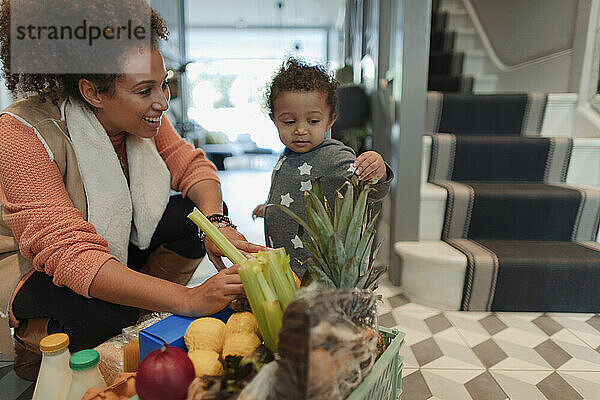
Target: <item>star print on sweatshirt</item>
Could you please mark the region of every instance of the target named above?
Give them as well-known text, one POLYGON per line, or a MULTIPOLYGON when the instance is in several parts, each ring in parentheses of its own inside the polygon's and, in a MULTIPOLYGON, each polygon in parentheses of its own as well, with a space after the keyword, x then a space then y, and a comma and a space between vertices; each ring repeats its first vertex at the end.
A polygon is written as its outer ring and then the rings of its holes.
MULTIPOLYGON (((350 168, 356 157, 354 151, 337 140, 327 138, 322 144, 305 153, 296 153, 286 148, 273 171, 270 192, 266 204, 282 204, 298 215, 302 219, 306 221, 304 201, 304 192, 311 189, 313 180, 320 176, 324 194, 330 205, 334 205, 335 191, 344 184, 345 178, 351 176, 350 168)), ((283 247, 290 256, 290 262, 293 269, 300 278, 306 269, 301 263, 309 257, 309 253, 303 246, 298 233, 298 224, 291 218, 275 207, 265 207, 265 237, 273 248, 283 247)), ((394 175, 388 167, 388 180, 378 183, 374 192, 369 197, 369 201, 380 201, 389 192, 389 182, 394 175)), ((301 238, 311 243, 310 237, 306 234, 301 238)))

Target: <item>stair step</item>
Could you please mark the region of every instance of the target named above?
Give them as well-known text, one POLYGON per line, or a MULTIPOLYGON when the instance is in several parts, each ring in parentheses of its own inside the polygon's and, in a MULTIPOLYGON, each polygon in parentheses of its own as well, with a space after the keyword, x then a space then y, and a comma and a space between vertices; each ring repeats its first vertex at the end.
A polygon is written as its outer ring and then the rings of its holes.
MULTIPOLYGON (((593 312, 600 309, 600 299, 597 295, 597 289, 600 284, 600 247, 596 244, 583 244, 567 241, 482 241, 476 243, 495 255, 498 264, 495 282, 476 281, 477 277, 465 280, 467 284, 472 284, 471 298, 483 289, 493 290, 492 310, 515 311, 576 312, 593 312)), ((473 269, 479 273, 483 272, 477 260, 478 256, 475 256, 473 269)))
POLYGON ((463 5, 462 0, 440 0, 438 5, 438 9, 444 10, 451 9, 464 9, 463 5))
POLYGON ((400 283, 405 293, 412 302, 447 310, 459 310, 463 293, 463 288, 467 263, 467 256, 445 242, 437 240, 438 241, 430 241, 410 242, 402 241, 394 243, 394 252, 400 259, 400 283))
POLYGON ((454 48, 455 39, 456 35, 454 32, 448 31, 436 31, 431 33, 430 40, 430 51, 436 50, 441 51, 452 51, 454 48))
POLYGON ((436 12, 432 12, 431 19, 431 31, 442 31, 446 30, 447 26, 448 15, 446 12, 440 11, 434 11, 436 12))
POLYGON ((445 9, 444 12, 447 13, 446 26, 447 30, 456 30, 466 28, 472 28, 473 26, 470 20, 470 18, 466 10, 462 9, 445 9))
POLYGON ((482 74, 474 77, 473 91, 474 94, 491 94, 496 93, 496 89, 497 85, 499 79, 497 75, 493 74, 482 74))
POLYGON ((450 76, 446 75, 430 75, 428 78, 428 90, 433 91, 450 92, 463 93, 468 94, 472 93, 474 81, 472 77, 469 76, 459 75, 450 76))
POLYGON ((451 213, 451 224, 448 229, 448 237, 465 237, 470 239, 505 240, 555 240, 559 241, 580 240, 592 240, 596 214, 600 208, 600 191, 582 191, 582 189, 558 184, 552 185, 534 182, 481 182, 467 181, 463 182, 439 183, 451 188, 452 193, 457 193, 448 199, 453 209, 451 213))
POLYGON ((398 242, 394 243, 394 251, 400 260, 399 282, 405 294, 412 302, 447 310, 467 309, 473 311, 587 312, 596 312, 600 306, 596 290, 600 283, 600 245, 587 242, 582 243, 554 241, 523 242, 515 241, 479 241, 461 240, 448 243, 442 241, 398 242), (463 293, 466 284, 467 290, 463 293))
POLYGON ((463 69, 463 73, 468 75, 477 76, 485 74, 490 68, 488 66, 488 58, 486 53, 482 50, 469 50, 464 53, 463 69))
POLYGON ((429 75, 460 75, 462 72, 464 60, 464 54, 459 52, 453 52, 433 50, 429 55, 429 75))
POLYGON ((465 28, 461 29, 454 30, 455 33, 454 48, 457 51, 467 52, 473 50, 482 50, 483 47, 475 29, 469 28, 465 28))

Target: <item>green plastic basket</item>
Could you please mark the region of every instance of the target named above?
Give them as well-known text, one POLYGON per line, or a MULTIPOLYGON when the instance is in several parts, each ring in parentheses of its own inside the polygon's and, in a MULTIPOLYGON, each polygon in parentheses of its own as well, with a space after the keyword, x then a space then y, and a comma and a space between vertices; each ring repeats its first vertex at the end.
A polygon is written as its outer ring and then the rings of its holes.
POLYGON ((402 391, 402 358, 399 354, 400 349, 404 342, 404 338, 405 334, 395 329, 391 329, 380 327, 378 328, 386 340, 387 348, 375 364, 370 372, 363 381, 352 393, 346 400, 395 400, 399 399, 402 391))
MULTIPOLYGON (((370 372, 360 385, 359 385, 346 400, 399 400, 402 390, 401 384, 403 359, 399 354, 400 349, 404 342, 405 334, 395 329, 390 329, 379 326, 379 331, 383 334, 387 347, 382 356, 378 359, 370 372)), ((137 395, 128 400, 140 400, 137 395)))

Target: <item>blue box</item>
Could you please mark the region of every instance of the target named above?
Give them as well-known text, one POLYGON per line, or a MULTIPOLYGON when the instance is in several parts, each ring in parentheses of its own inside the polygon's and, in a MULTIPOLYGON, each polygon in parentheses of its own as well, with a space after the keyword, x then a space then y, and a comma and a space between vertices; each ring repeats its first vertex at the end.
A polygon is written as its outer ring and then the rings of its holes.
MULTIPOLYGON (((165 341, 170 346, 177 347, 187 352, 187 348, 184 341, 184 336, 189 325, 197 318, 180 316, 176 315, 172 315, 144 329, 139 332, 140 362, 151 352, 162 347, 165 341)), ((215 314, 209 316, 226 322, 230 316, 235 312, 227 307, 215 314)))

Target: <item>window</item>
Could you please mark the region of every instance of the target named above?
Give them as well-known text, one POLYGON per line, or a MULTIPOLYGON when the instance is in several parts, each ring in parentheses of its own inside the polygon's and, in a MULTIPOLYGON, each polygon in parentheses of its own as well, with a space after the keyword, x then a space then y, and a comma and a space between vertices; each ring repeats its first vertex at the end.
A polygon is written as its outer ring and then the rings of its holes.
POLYGON ((315 62, 327 62, 327 29, 253 29, 192 29, 188 34, 189 58, 194 61, 188 65, 188 83, 191 89, 188 113, 188 118, 196 124, 201 132, 207 135, 207 142, 214 140, 220 143, 251 139, 258 147, 281 151, 283 147, 279 140, 276 130, 263 106, 266 86, 276 70, 287 56, 294 55, 315 62))

